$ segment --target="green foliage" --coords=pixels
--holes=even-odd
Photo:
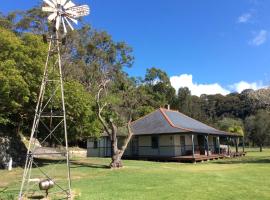
[[[34,112],[33,103],[35,103],[36,95],[37,90],[38,90],[42,74],[42,70],[46,56],[46,50],[47,46],[42,41],[40,36],[35,35],[28,33],[24,34],[20,37],[16,36],[15,34],[8,30],[0,28],[0,60],[1,70],[0,74],[1,90],[0,96],[1,96],[1,116],[1,124],[7,124],[7,123],[16,127],[22,125],[23,121],[25,121],[25,126],[29,128],[28,120],[29,112]]]
[[[270,138],[270,115],[269,111],[264,110],[260,110],[254,115],[250,116],[246,118],[245,123],[245,128],[248,133],[248,137],[259,146],[262,146],[268,142],[269,142]]]
[[[8,30],[12,30],[14,25],[14,20],[16,17],[16,13],[14,12],[12,12],[7,15],[6,16],[1,13],[0,14],[0,27],[4,27],[3,28]]]
[[[28,88],[28,86],[20,72],[15,66],[15,62],[11,60],[8,60],[4,62],[0,62],[0,124],[5,125],[8,123],[13,123],[15,122],[11,120],[13,116],[23,112],[24,106],[29,102],[29,98],[30,92]]]
[[[149,70],[148,68],[143,82],[144,91],[142,91],[151,97],[148,100],[148,106],[150,105],[154,107],[155,108],[163,107],[167,104],[171,104],[173,102],[175,95],[175,90],[171,85],[170,80],[166,72],[156,68],[150,68]]]
[[[95,100],[93,96],[91,96],[79,82],[72,80],[65,83],[64,88],[65,86],[65,102],[67,113],[67,122],[69,134],[71,140],[76,140],[81,139],[88,136],[98,135],[101,131],[101,126],[96,118],[96,114],[93,110],[93,106],[95,106]],[[59,100],[60,102],[60,97]]]
[[[184,113],[188,115],[191,115],[192,111],[192,98],[190,90],[186,87],[182,88],[179,88],[177,98],[177,102],[175,106],[177,107],[177,109]]]
[[[243,126],[244,126],[242,121],[238,119],[238,120],[230,118],[223,118],[222,120],[218,121],[218,126],[220,129],[228,132],[237,133],[242,136],[244,136]]]

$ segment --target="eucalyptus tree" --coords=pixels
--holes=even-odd
[[[175,90],[171,85],[170,79],[169,78],[166,72],[160,69],[153,67],[148,69],[147,69],[143,84],[144,84],[145,91],[150,95],[152,96],[151,100],[148,104],[155,108],[163,107],[167,104],[172,104],[174,101],[175,94]]]
[[[245,130],[247,131],[249,139],[253,141],[254,143],[260,147],[260,151],[262,151],[263,146],[269,142],[270,140],[270,115],[269,111],[264,110],[260,110],[254,115],[252,115],[246,118],[245,121]]]
[[[102,126],[102,130],[108,135],[111,141],[112,153],[112,160],[110,164],[112,168],[122,167],[122,163],[121,159],[128,144],[132,136],[131,123],[134,107],[137,102],[135,93],[136,85],[133,80],[129,78],[127,74],[123,70],[124,67],[131,67],[133,63],[132,49],[128,45],[123,42],[114,42],[109,34],[105,32],[98,32],[86,26],[81,31],[81,39],[76,45],[76,59],[75,59],[83,73],[78,76],[80,80],[91,95],[95,94],[97,118]],[[126,138],[120,148],[119,146],[118,137],[120,130],[124,128],[124,133],[127,133]]]
[[[29,114],[33,110],[32,105],[35,100],[37,95],[35,91],[38,89],[37,84],[41,79],[42,71],[42,67],[45,60],[46,45],[42,41],[40,37],[27,33],[19,37],[12,32],[4,28],[0,28],[0,56],[1,76],[0,80],[1,84],[1,91],[0,95],[1,103],[1,116],[6,118],[4,121],[15,127],[19,130],[20,126],[23,125],[23,121],[27,121]]]

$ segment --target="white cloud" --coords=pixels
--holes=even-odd
[[[251,89],[256,90],[261,88],[265,88],[267,86],[264,86],[262,82],[255,82],[249,83],[245,81],[241,81],[237,83],[235,83],[226,87],[221,86],[219,83],[201,84],[199,84],[195,82],[193,82],[193,76],[190,74],[181,74],[183,75],[169,77],[172,85],[175,89],[177,92],[179,88],[184,87],[188,87],[191,92],[192,95],[200,96],[202,94],[209,94],[207,95],[214,94],[219,94],[226,95],[232,92],[236,92],[240,93],[244,90],[247,89]]]
[[[251,13],[246,13],[242,15],[238,17],[238,18],[237,22],[240,23],[246,23],[250,21],[248,20],[250,20],[252,16]]]
[[[267,86],[264,86],[262,82],[255,82],[249,83],[245,81],[241,81],[237,83],[233,83],[235,84],[228,86],[233,90],[231,91],[235,91],[239,93],[246,89],[250,89],[257,90],[265,87]]]
[[[190,90],[192,95],[200,96],[202,94],[221,94],[225,95],[231,92],[229,91],[224,88],[217,83],[209,84],[198,84],[193,82],[193,78],[192,75],[188,74],[182,74],[182,75],[170,77],[170,80],[173,87],[178,91],[179,88],[184,87],[188,87]]]
[[[260,31],[256,33],[254,38],[249,42],[249,44],[257,46],[259,46],[265,43],[267,39],[268,35],[268,32],[265,30],[260,30]]]

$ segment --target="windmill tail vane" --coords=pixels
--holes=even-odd
[[[18,199],[21,200],[30,198],[33,199],[45,193],[45,197],[53,198],[71,199],[71,184],[69,158],[68,142],[64,90],[60,46],[59,37],[60,31],[60,25],[65,35],[67,32],[67,26],[72,30],[74,30],[72,23],[77,24],[77,19],[89,14],[90,10],[88,5],[77,6],[70,0],[43,0],[45,5],[42,7],[42,11],[49,13],[48,17],[48,21],[54,23],[55,29],[49,38],[48,52],[38,98],[29,142],[25,161],[25,165],[21,183],[20,191]],[[42,164],[41,160],[49,160],[50,167],[41,168]],[[61,102],[55,101],[57,92],[61,93]],[[60,148],[51,148],[49,144],[56,144]],[[59,170],[59,164],[63,162],[67,164]],[[37,139],[41,139],[40,146],[35,145]]]

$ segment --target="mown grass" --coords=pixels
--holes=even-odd
[[[106,167],[110,159],[94,158],[74,159],[71,166],[72,180],[72,189],[77,196],[76,200],[111,200],[115,199],[120,200],[132,199],[141,200],[168,200],[183,200],[187,199],[210,200],[214,199],[225,200],[266,200],[270,199],[270,150],[268,149],[261,153],[257,151],[249,151],[246,157],[220,160],[194,164],[138,161],[124,161],[125,166],[123,169],[111,170]],[[22,172],[22,168],[18,168],[10,172],[6,171],[0,171],[0,198],[6,199],[8,194],[17,194]],[[58,168],[60,175],[63,165],[59,165]],[[4,188],[6,190],[1,193]]]

